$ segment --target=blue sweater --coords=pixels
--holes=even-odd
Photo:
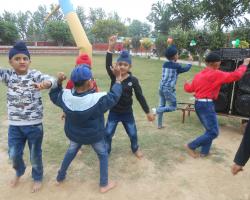
[[[121,84],[115,83],[109,93],[102,92],[98,93],[93,93],[93,91],[89,91],[82,93],[77,93],[72,90],[65,89],[63,90],[61,85],[51,90],[49,94],[52,102],[56,105],[63,109],[63,111],[66,115],[65,120],[65,124],[64,129],[67,137],[71,140],[77,143],[82,144],[90,144],[95,143],[104,138],[104,129],[105,131],[104,122],[104,113],[115,105],[118,101],[120,97],[122,92],[122,88]]]
[[[183,73],[189,71],[192,65],[190,64],[188,64],[184,67],[183,67],[178,63],[171,61],[167,61],[163,64],[162,71],[162,78],[160,84],[160,86],[164,86],[167,87],[176,89],[175,88],[176,82],[177,82],[177,78],[180,73]]]

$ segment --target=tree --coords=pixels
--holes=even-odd
[[[111,12],[113,13],[108,13],[108,18],[107,19],[113,20],[121,22],[122,21],[120,16],[119,16],[117,12]]]
[[[58,10],[55,12],[53,14],[49,19],[48,21],[60,21],[64,19],[64,16],[60,8],[59,10]],[[52,4],[50,6],[50,13],[55,9],[56,5]]]
[[[222,33],[222,31],[224,27],[228,27],[232,25],[236,25],[237,21],[238,19],[239,21],[239,17],[244,15],[249,8],[249,0],[225,0],[221,1],[215,0],[202,0],[202,4],[204,16],[204,19],[211,23],[216,23],[216,27],[215,31],[218,32]]]
[[[16,25],[18,29],[18,31],[20,35],[22,40],[27,40],[28,36],[28,27],[30,23],[30,17],[31,13],[28,11],[27,11],[24,13],[20,11],[17,14],[17,18]]]
[[[159,58],[162,56],[164,56],[166,48],[167,48],[167,36],[162,34],[160,34],[156,39],[155,43],[157,54]]]
[[[100,20],[96,21],[96,22],[91,30],[95,38],[95,41],[98,42],[106,42],[111,35],[117,34],[122,35],[126,35],[127,30],[124,24],[118,21],[108,19],[106,20]]]
[[[45,32],[45,28],[46,24],[44,22],[45,17],[46,19],[47,13],[48,13],[45,5],[43,5],[38,6],[37,10],[32,14],[31,18],[32,18],[29,25],[28,30],[28,35],[30,36],[27,38],[33,41],[46,40],[47,38]]]
[[[142,45],[144,49],[145,49],[147,54],[148,54],[149,50],[150,51],[153,44],[151,40],[152,39],[146,38],[145,37],[142,41]]]
[[[59,46],[63,46],[66,43],[72,43],[73,41],[71,33],[67,24],[63,21],[52,21],[48,22],[46,29],[47,34],[51,37],[50,38],[57,42],[57,43]]]
[[[184,31],[186,31],[194,27],[195,22],[201,17],[201,5],[199,0],[172,0],[172,13],[174,18],[178,25],[180,25],[181,29]]]
[[[161,33],[163,34],[167,34],[170,28],[174,26],[175,24],[175,23],[172,16],[173,16],[171,5],[163,2],[156,2],[158,3],[153,4],[151,10],[151,12],[147,18],[150,22],[154,23],[156,31]]]
[[[101,8],[95,8],[97,9],[90,8],[89,13],[89,14],[88,18],[89,24],[88,23],[89,28],[92,28],[96,22],[96,21],[100,20],[104,20],[106,18],[106,14],[104,10]]]
[[[170,35],[173,39],[174,43],[177,47],[179,49],[186,49],[188,46],[190,42],[189,40],[188,42],[188,33],[189,35],[188,31],[183,31],[181,27],[179,26],[175,28],[171,28],[169,32],[169,37]]]
[[[85,11],[83,7],[79,6],[76,8],[76,12],[80,21],[82,26],[83,26],[84,29],[87,29],[87,16],[85,15]]]
[[[133,48],[134,49],[137,54],[138,52],[138,51],[141,45],[140,40],[141,38],[139,36],[136,36],[132,37],[131,43]]]
[[[18,31],[14,23],[13,22],[0,20],[0,40],[1,40],[3,44],[9,45],[13,45],[14,41],[18,40],[19,38]]]
[[[246,26],[240,27],[238,27],[231,31],[230,36],[231,34],[230,39],[231,41],[236,39],[240,39],[241,41],[244,40],[250,43],[250,29],[249,25],[246,24]]]
[[[146,23],[143,23],[138,20],[133,20],[131,24],[128,27],[128,36],[133,37],[133,36],[144,37],[149,37],[150,33],[150,25]]]
[[[17,20],[17,18],[15,14],[5,11],[4,12],[2,15],[2,17],[3,21],[10,22],[13,24],[15,24]]]

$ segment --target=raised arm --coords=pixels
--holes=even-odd
[[[178,69],[178,73],[183,73],[189,71],[192,66],[192,64],[187,64],[186,66],[182,67],[183,66],[179,64]]]
[[[115,46],[117,40],[117,36],[113,35],[115,36],[111,36],[109,39],[108,44],[108,48],[106,56],[106,69],[108,74],[113,81],[115,78],[115,76],[113,74],[111,69],[110,68],[112,65],[112,58]]]
[[[58,106],[61,107],[62,103],[61,97],[62,93],[62,88],[63,90],[62,85],[63,81],[66,80],[66,77],[63,72],[59,72],[57,76],[58,77],[57,80],[57,85],[56,87],[51,89],[49,93],[50,98],[53,103]]]
[[[247,65],[249,64],[250,60],[250,58],[246,58],[248,59],[245,59],[243,64],[238,68],[234,71],[232,72],[221,72],[221,80],[220,78],[221,83],[228,83],[239,80],[244,74],[245,73],[247,69]]]
[[[35,87],[39,90],[45,89],[54,88],[57,86],[57,82],[55,78],[49,75],[41,73],[40,71],[32,70],[34,77],[34,87]]]

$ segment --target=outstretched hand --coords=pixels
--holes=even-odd
[[[41,90],[45,89],[49,89],[51,87],[52,83],[52,82],[48,80],[45,80],[39,83],[33,83],[33,85],[36,89],[40,91]]]
[[[250,58],[245,58],[243,64],[245,65],[249,65],[250,63]]]

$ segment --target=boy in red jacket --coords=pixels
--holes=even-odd
[[[189,155],[195,158],[199,156],[203,157],[208,155],[212,144],[213,139],[214,139],[218,136],[219,132],[218,122],[214,106],[213,100],[217,99],[222,84],[233,82],[239,80],[243,75],[247,69],[247,65],[250,63],[250,58],[245,59],[243,65],[239,66],[234,72],[224,72],[219,69],[221,62],[220,56],[214,52],[210,52],[205,59],[207,67],[196,75],[191,83],[185,83],[184,88],[185,92],[194,93],[195,99],[195,110],[198,117],[205,129],[204,134],[200,136],[191,142],[185,145],[186,148]],[[201,150],[200,154],[196,153],[195,149],[201,146]]]

